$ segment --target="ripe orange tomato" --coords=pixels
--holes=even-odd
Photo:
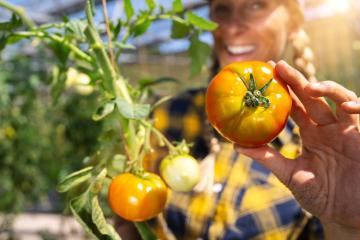
[[[110,207],[116,214],[129,221],[144,221],[152,218],[159,214],[164,209],[167,198],[167,187],[161,178],[157,175],[147,172],[140,176],[130,173],[124,173],[117,176],[113,179],[109,187],[108,194],[108,200]]]
[[[267,63],[256,61],[234,62],[222,69],[212,80],[207,88],[206,97],[206,110],[209,121],[214,128],[226,139],[239,145],[245,147],[257,147],[265,144],[271,141],[279,134],[286,124],[289,114],[291,110],[292,102],[287,86],[273,77],[273,67]]]

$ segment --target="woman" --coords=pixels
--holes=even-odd
[[[209,154],[216,157],[214,172],[214,183],[211,193],[201,193],[195,192],[188,194],[172,193],[164,216],[168,226],[177,239],[294,239],[323,238],[322,227],[315,215],[321,220],[325,230],[326,237],[337,239],[350,239],[358,237],[360,225],[360,190],[355,188],[355,182],[360,183],[360,160],[355,158],[360,153],[356,148],[360,143],[358,124],[358,116],[348,114],[360,112],[356,94],[333,82],[309,83],[315,81],[311,50],[307,46],[307,37],[301,29],[303,17],[299,2],[295,0],[211,0],[210,4],[210,17],[220,25],[213,33],[215,62],[214,74],[222,67],[235,61],[251,60],[280,61],[288,44],[293,44],[295,51],[295,63],[307,78],[282,61],[275,65],[276,74],[291,87],[295,104],[292,113],[293,118],[299,126],[303,144],[302,153],[295,161],[290,161],[277,152],[298,142],[297,128],[291,121],[272,145],[273,149],[268,146],[256,149],[242,149],[238,147],[234,153],[232,145],[219,139],[220,143],[207,146],[213,136],[203,123],[206,118],[204,111],[204,90],[189,91],[173,101],[155,111],[156,126],[174,141],[183,138],[194,143],[193,154],[197,157],[203,157],[212,149],[220,149]],[[322,96],[328,97],[338,104],[337,116],[333,114]],[[294,199],[293,193],[301,205]],[[245,157],[244,153],[252,158]],[[260,164],[251,159],[256,159]]]

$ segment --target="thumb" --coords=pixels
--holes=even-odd
[[[286,185],[290,182],[291,174],[295,166],[295,161],[291,159],[286,158],[282,155],[276,150],[268,146],[267,145],[255,148],[243,148],[235,144],[234,147],[235,151],[243,154],[255,160],[266,167],[282,182]]]

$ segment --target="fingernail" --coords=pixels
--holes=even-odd
[[[277,64],[272,60],[268,61],[268,63],[273,67]]]
[[[281,75],[279,76],[281,77],[283,76],[285,72],[284,72],[286,67],[289,65],[283,60],[280,60],[277,64],[277,66],[281,66],[277,68],[276,69],[277,74]]]
[[[284,60],[280,60],[280,62],[279,60],[277,64],[287,64]]]

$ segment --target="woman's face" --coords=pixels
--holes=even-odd
[[[219,24],[218,29],[213,32],[215,48],[215,52],[219,60],[220,66],[222,67],[235,61],[252,60],[256,60],[267,61],[272,60],[276,61],[280,60],[285,48],[289,36],[295,29],[294,25],[291,21],[291,17],[287,7],[281,2],[284,0],[211,0],[210,10],[211,19]]]

